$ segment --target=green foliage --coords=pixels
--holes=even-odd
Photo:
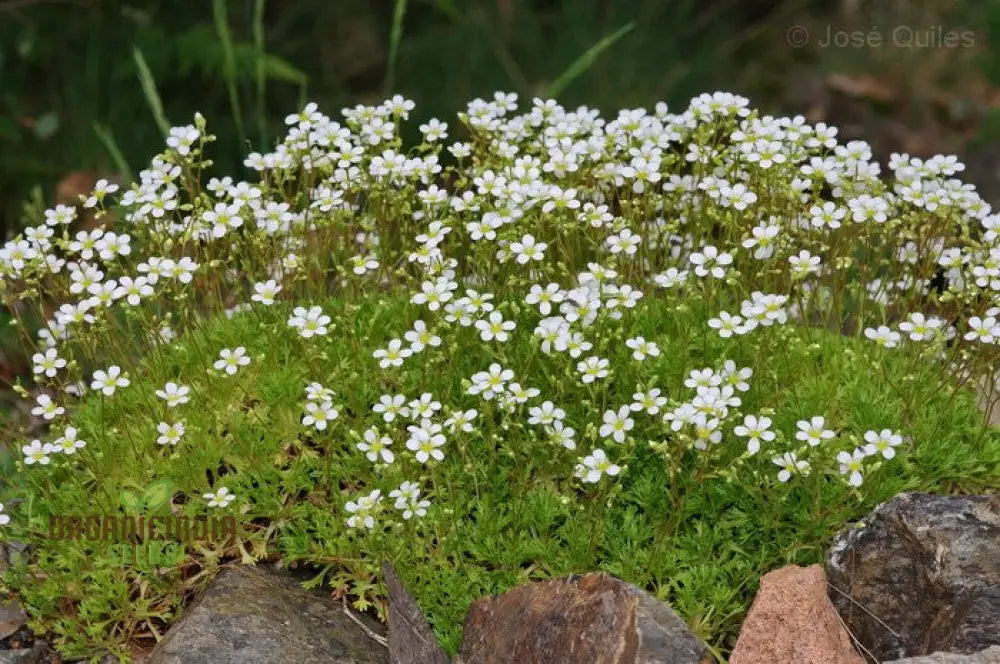
[[[736,94],[700,95],[681,113],[624,109],[609,121],[541,99],[519,114],[513,95],[473,101],[452,125],[425,123],[415,146],[403,141],[412,104],[404,98],[347,109],[335,122],[311,104],[290,118],[291,129],[273,152],[246,157],[259,176],[249,183],[212,179],[207,148],[216,141],[199,114],[126,192],[99,186],[84,206],[112,233],[79,237],[69,230],[73,209],[29,206],[35,225],[0,258],[0,292],[32,357],[35,382],[16,389],[49,430],[20,441],[12,487],[0,496],[10,521],[0,535],[34,543],[34,555],[5,574],[3,583],[29,605],[35,625],[70,655],[126,654],[131,641],[153,640],[222,563],[281,557],[363,609],[384,610],[378,565],[390,559],[419,598],[446,647],[456,649],[461,618],[472,599],[524,580],[603,568],[666,598],[719,653],[727,652],[760,574],[782,563],[818,561],[833,533],[901,490],[979,491],[1000,485],[1000,435],[984,425],[969,386],[981,383],[993,394],[1000,333],[996,284],[987,276],[998,240],[983,199],[952,176],[961,168],[954,158],[897,159],[884,177],[863,143],[837,144],[831,127],[759,114]],[[134,556],[102,540],[47,536],[53,517],[146,513],[165,497],[163,518],[230,518],[236,531]],[[413,413],[379,413],[396,395]],[[32,315],[46,334],[32,335]]]
[[[169,132],[170,124],[164,115],[162,104],[152,75],[140,49],[137,47],[132,51],[142,89],[150,110],[158,127],[164,136]]]
[[[585,73],[594,63],[601,54],[619,40],[633,30],[636,26],[635,22],[630,22],[618,29],[614,33],[603,38],[586,51],[552,82],[547,91],[547,96],[555,98],[560,96],[568,85]]]
[[[195,331],[157,350],[133,373],[133,384],[110,399],[94,397],[82,404],[73,421],[89,445],[80,451],[88,472],[80,474],[75,459],[57,460],[51,474],[22,473],[19,491],[32,506],[26,529],[9,534],[37,543],[37,561],[4,577],[31,609],[35,628],[58,635],[60,647],[69,656],[121,651],[117,644],[172,616],[182,598],[201,584],[188,582],[194,568],[212,570],[227,551],[214,543],[189,547],[178,565],[150,570],[145,561],[121,563],[107,554],[107,542],[45,540],[50,514],[120,514],[122,487],[147,486],[145,498],[130,492],[137,506],[154,507],[170,485],[177,490],[169,509],[192,516],[205,510],[200,495],[224,483],[237,497],[232,509],[244,530],[236,547],[254,560],[279,553],[286,562],[323,570],[316,580],[351,594],[355,608],[384,607],[378,571],[381,560],[392,561],[429,615],[436,632],[451,652],[459,645],[461,620],[471,600],[527,581],[600,568],[646,588],[671,604],[713,647],[728,650],[755,590],[757,576],[781,564],[820,562],[831,534],[901,490],[1000,489],[1000,445],[982,426],[971,394],[931,394],[936,378],[906,353],[890,354],[860,340],[786,326],[766,332],[767,364],[757,343],[706,338],[698,325],[710,312],[679,314],[669,302],[653,298],[627,322],[623,335],[643,335],[671,351],[637,364],[618,336],[598,340],[598,351],[621,369],[601,403],[566,398],[573,386],[557,358],[541,356],[528,336],[514,342],[507,359],[514,367],[534,363],[530,383],[566,409],[569,423],[597,422],[608,403],[627,402],[644,375],[655,375],[666,394],[682,398],[687,369],[731,359],[739,365],[765,366],[744,396],[745,409],[775,408],[776,431],[794,430],[794,421],[817,413],[842,414],[845,429],[903,428],[904,399],[891,386],[908,385],[922,405],[905,428],[913,439],[899,459],[869,474],[859,492],[824,471],[781,486],[767,457],[746,458],[739,439],[727,437],[712,465],[691,450],[675,461],[684,469],[670,482],[665,459],[641,439],[629,444],[620,485],[577,488],[570,478],[575,454],[546,444],[530,426],[512,424],[487,408],[477,433],[455,435],[444,462],[427,467],[417,478],[397,435],[397,463],[373,465],[355,446],[364,428],[384,425],[369,409],[382,392],[428,393],[453,408],[478,407],[479,399],[465,394],[465,378],[489,363],[473,333],[459,337],[403,375],[384,376],[362,350],[386,344],[387,324],[409,326],[421,310],[398,297],[374,295],[349,304],[337,298],[320,303],[336,322],[319,343],[288,334],[286,320],[293,306],[283,304],[204,322]],[[344,505],[364,488],[388,491],[406,479],[419,479],[433,505],[420,521],[383,514],[384,525],[367,534],[346,527]],[[193,389],[194,402],[176,409],[188,431],[177,447],[151,445],[159,420],[175,416],[153,392],[178,378]],[[325,433],[301,427],[303,387],[313,380],[336,389],[342,416]],[[232,377],[210,369],[217,348],[245,345],[253,362]],[[884,362],[884,376],[867,368]]]

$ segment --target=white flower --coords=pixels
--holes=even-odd
[[[731,255],[724,252],[720,253],[716,247],[712,245],[708,245],[703,247],[701,252],[696,252],[692,253],[689,259],[690,263],[695,266],[694,270],[696,275],[700,277],[704,277],[710,275],[715,278],[722,279],[725,275],[725,266],[730,265],[733,260]]]
[[[292,315],[288,320],[288,325],[293,328],[299,330],[300,335],[304,338],[310,338],[317,335],[322,336],[327,334],[328,330],[327,326],[331,320],[330,316],[324,314],[320,306],[311,306],[308,310],[304,307],[295,307]]]
[[[559,420],[555,420],[550,426],[546,426],[546,430],[550,437],[551,442],[570,450],[576,449],[576,444],[574,438],[576,432],[572,427],[565,426],[563,422]]]
[[[852,453],[841,451],[837,456],[840,473],[848,476],[848,483],[854,487],[858,487],[862,485],[863,481],[863,462],[866,456],[865,451],[859,448]]]
[[[757,195],[753,192],[748,190],[741,182],[733,186],[725,185],[721,187],[719,192],[721,197],[720,201],[724,206],[733,208],[740,211],[744,210],[750,205],[757,201]]]
[[[786,482],[795,474],[800,474],[804,475],[808,474],[810,470],[810,466],[808,462],[804,460],[799,460],[794,452],[786,452],[785,454],[772,457],[772,463],[782,468],[777,475],[780,482]]]
[[[372,462],[376,462],[380,459],[387,464],[391,464],[394,460],[394,454],[389,448],[392,444],[392,440],[389,436],[381,435],[377,429],[373,427],[365,431],[363,441],[357,444],[357,449],[365,453],[368,460]]]
[[[565,411],[555,406],[552,402],[547,400],[539,406],[529,408],[529,416],[528,423],[534,425],[549,425],[556,421],[565,418]]]
[[[474,409],[469,409],[465,411],[458,410],[452,413],[450,417],[445,422],[445,426],[453,433],[457,431],[472,432],[474,428],[472,423],[478,415],[478,411]]]
[[[495,340],[499,342],[506,342],[509,338],[509,332],[516,328],[516,324],[513,320],[507,321],[504,320],[499,312],[495,311],[490,313],[488,320],[480,320],[476,321],[475,326],[480,332],[480,338],[484,341],[490,341]]]
[[[329,421],[336,420],[339,416],[339,412],[333,405],[331,401],[310,401],[305,404],[305,413],[302,419],[303,426],[311,426],[320,431],[325,430]]]
[[[739,436],[748,438],[747,449],[750,454],[756,454],[759,450],[762,442],[769,442],[775,440],[775,433],[769,430],[772,423],[770,418],[762,416],[746,415],[742,425],[735,427],[734,433]]]
[[[227,487],[220,487],[213,493],[207,493],[203,494],[203,498],[207,500],[209,507],[218,507],[222,508],[226,507],[235,499],[235,495],[231,493]]]
[[[388,423],[393,421],[397,416],[406,418],[410,416],[409,408],[406,406],[407,400],[406,396],[401,394],[392,395],[386,394],[380,395],[380,401],[371,408],[376,413],[381,413],[384,421]]]
[[[664,272],[654,275],[653,280],[656,285],[662,288],[672,288],[685,282],[688,275],[688,271],[681,271],[676,268],[670,268]]]
[[[636,361],[641,361],[649,357],[655,357],[660,355],[660,351],[655,342],[647,341],[642,336],[631,338],[626,340],[626,346],[633,350],[632,356]]]
[[[87,445],[86,441],[78,438],[77,428],[73,427],[67,427],[64,431],[63,435],[55,440],[52,445],[53,451],[59,451],[65,454],[73,454],[77,449],[81,449]]]
[[[147,278],[141,276],[134,279],[123,275],[120,279],[120,285],[121,295],[125,297],[127,303],[131,306],[138,306],[141,302],[143,298],[151,296],[154,291]]]
[[[977,340],[983,343],[993,344],[1000,335],[1000,325],[997,324],[997,319],[992,316],[981,318],[973,316],[967,321],[971,331],[964,335],[964,340]]]
[[[200,265],[195,263],[188,257],[183,257],[176,262],[172,261],[168,264],[168,276],[176,279],[182,283],[188,283],[192,281],[192,274]]]
[[[156,390],[155,394],[159,397],[167,402],[167,406],[171,408],[188,402],[190,389],[188,386],[179,385],[174,382],[167,382],[163,390]]]
[[[633,402],[630,406],[630,409],[635,412],[639,412],[644,411],[652,415],[658,414],[663,406],[667,404],[668,400],[665,396],[661,396],[661,390],[658,388],[653,388],[645,392],[638,392],[633,394]]]
[[[750,367],[745,367],[737,369],[735,362],[731,360],[726,360],[720,373],[721,383],[731,385],[741,392],[745,392],[750,389],[749,380],[753,375],[753,371]]]
[[[902,436],[898,433],[886,428],[880,431],[870,430],[866,431],[864,435],[864,440],[868,443],[864,448],[865,455],[873,455],[881,453],[885,459],[893,459],[896,453],[894,447],[899,446],[902,442]]]
[[[379,367],[384,369],[391,367],[397,367],[402,365],[404,360],[412,355],[413,351],[409,348],[403,347],[401,339],[394,339],[389,342],[387,349],[379,349],[373,352],[373,357],[379,361]]]
[[[612,437],[615,442],[624,443],[627,434],[634,426],[634,421],[630,416],[631,410],[629,406],[621,406],[617,412],[613,410],[607,410],[604,414],[603,419],[603,423],[599,431],[600,435],[604,438]]]
[[[52,401],[51,397],[46,394],[40,394],[36,399],[37,406],[31,410],[31,414],[42,418],[47,421],[51,420],[65,412],[65,408]]]
[[[306,398],[310,401],[330,401],[336,395],[335,391],[330,388],[328,388],[317,382],[311,382],[306,388]]]
[[[123,375],[119,366],[113,365],[107,371],[99,370],[94,372],[90,387],[94,390],[100,390],[105,396],[109,396],[113,394],[116,388],[129,386],[130,382],[129,379]]]
[[[441,305],[451,299],[453,295],[452,291],[458,286],[448,278],[436,281],[426,281],[421,284],[421,292],[413,295],[410,301],[416,304],[426,304],[430,311],[435,311],[439,309]]]
[[[864,333],[867,338],[876,342],[877,344],[886,348],[893,348],[897,346],[902,336],[883,324],[876,329],[870,327],[865,329]]]
[[[22,452],[24,456],[24,464],[31,465],[37,463],[41,465],[46,465],[50,463],[50,454],[56,451],[49,443],[44,444],[39,440],[35,439],[28,445],[22,446]]]
[[[472,395],[477,395],[481,394],[485,400],[489,400],[503,392],[507,382],[513,379],[515,373],[511,370],[502,368],[498,363],[492,363],[487,371],[475,373],[471,378],[471,384],[467,391]]]
[[[4,505],[0,502],[0,526],[7,525],[10,521],[10,516],[4,513]]]
[[[420,420],[429,419],[435,415],[442,407],[439,401],[434,400],[432,393],[425,392],[417,399],[410,401],[409,406],[411,417],[415,420]]]
[[[607,457],[605,452],[601,449],[596,449],[588,456],[584,457],[581,464],[578,464],[576,468],[576,476],[586,483],[595,483],[599,481],[603,475],[614,476],[619,474],[621,470],[619,466],[611,462]]]
[[[790,256],[788,260],[792,267],[792,277],[800,279],[818,271],[822,259],[818,256],[814,256],[805,250],[801,250],[797,256]]]
[[[216,370],[225,371],[226,374],[233,375],[238,371],[239,367],[248,365],[251,361],[250,357],[246,356],[246,350],[242,345],[234,349],[222,349],[219,354],[220,359],[215,362],[213,366]]]
[[[796,423],[799,430],[795,433],[795,439],[806,442],[811,446],[816,446],[820,445],[822,441],[835,437],[835,432],[825,428],[825,418],[821,416],[815,416],[808,420],[801,420]]]
[[[265,282],[261,282],[254,284],[255,293],[251,296],[251,300],[265,305],[269,305],[273,304],[278,293],[282,290],[282,286],[272,279]]]
[[[522,387],[519,383],[513,382],[507,386],[507,395],[515,404],[523,404],[540,394],[540,390],[532,387]]]
[[[432,458],[437,461],[444,460],[444,454],[440,447],[444,445],[446,441],[444,435],[440,433],[441,425],[433,423],[425,419],[419,426],[412,425],[406,428],[411,435],[405,444],[407,448],[415,453],[415,458],[420,464],[425,464]]]
[[[416,483],[408,481],[404,481],[398,488],[390,492],[389,497],[395,499],[394,508],[402,511],[403,520],[408,520],[414,516],[421,517],[426,516],[426,508],[430,506],[430,501],[420,499],[420,489]]]
[[[157,430],[159,434],[156,442],[160,445],[176,445],[185,433],[185,425],[183,421],[179,421],[174,423],[160,422],[157,426]]]
[[[811,216],[810,223],[817,228],[825,228],[836,229],[840,227],[842,221],[846,215],[846,211],[832,202],[825,202],[822,207],[815,205],[810,208],[809,213]]]
[[[544,288],[537,284],[532,286],[529,293],[525,298],[526,303],[532,305],[537,305],[540,313],[544,316],[548,316],[551,312],[552,304],[556,304],[564,301],[565,295],[557,283],[550,283]]]
[[[606,242],[612,254],[623,253],[630,256],[635,254],[641,242],[641,236],[633,234],[630,230],[626,228],[616,235],[612,235],[607,238]]]
[[[348,527],[353,528],[363,527],[369,530],[373,529],[375,525],[374,515],[376,514],[380,506],[382,500],[381,491],[376,489],[366,496],[359,497],[357,501],[348,501],[345,506],[346,511],[352,515],[347,520]]]
[[[379,266],[379,262],[374,255],[370,255],[366,256],[362,255],[351,256],[352,273],[358,275],[364,275],[366,272],[378,270]]]
[[[53,348],[49,348],[44,353],[35,353],[32,358],[34,374],[43,374],[48,377],[54,377],[59,369],[64,368],[68,364],[66,360],[58,356],[57,350]]]
[[[695,442],[694,447],[699,450],[707,450],[710,445],[718,444],[721,440],[722,436],[722,432],[720,428],[721,420],[717,417],[710,417],[704,412],[700,412],[691,419],[695,430]]]
[[[737,315],[732,315],[725,311],[721,311],[718,317],[709,319],[707,322],[708,326],[717,330],[721,338],[728,338],[735,334],[739,336],[744,334],[749,330],[744,324],[744,319]]]
[[[518,264],[525,264],[531,261],[540,261],[544,259],[544,252],[548,245],[543,242],[536,242],[535,237],[529,234],[524,234],[520,241],[510,243],[510,250],[515,254]]]
[[[577,370],[581,375],[581,379],[583,383],[588,384],[593,382],[598,379],[608,376],[610,363],[608,359],[593,356],[585,359],[577,364]]]
[[[907,333],[910,339],[914,341],[919,341],[928,340],[934,337],[937,332],[943,325],[943,321],[935,317],[927,318],[921,313],[916,312],[909,314],[908,319],[899,325],[901,331]]]
[[[416,320],[413,325],[413,330],[404,333],[404,339],[410,343],[410,348],[414,353],[422,351],[427,346],[437,347],[441,345],[441,338],[431,332],[427,327],[423,320]]]
[[[721,386],[722,380],[722,376],[717,374],[712,368],[708,367],[701,370],[691,370],[688,378],[683,382],[686,387],[700,391],[705,388]]]
[[[423,135],[424,139],[428,142],[434,142],[447,137],[447,124],[440,121],[435,118],[431,118],[427,123],[419,125],[419,129]]]
[[[780,231],[780,226],[775,223],[761,224],[751,229],[751,237],[741,243],[743,247],[749,249],[754,248],[753,257],[758,260],[763,260],[772,256],[774,252],[774,241]]]
[[[60,204],[52,209],[45,210],[45,223],[50,226],[67,225],[71,223],[76,217],[76,207]]]

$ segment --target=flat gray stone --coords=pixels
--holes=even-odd
[[[945,653],[940,652],[924,656],[895,660],[891,662],[886,662],[882,664],[1000,664],[1000,646],[995,646],[978,653],[968,654]]]
[[[384,637],[385,630],[377,621],[355,614],[353,620],[344,613],[342,604],[322,593],[306,591],[291,575],[264,566],[230,568],[223,571],[195,601],[151,653],[149,664],[389,664],[388,651],[384,643],[371,636]]]

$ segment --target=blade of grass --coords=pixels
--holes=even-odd
[[[158,127],[165,137],[169,132],[170,125],[165,116],[160,98],[151,72],[140,49],[136,45],[133,49],[133,55],[137,68],[142,90]]]
[[[636,27],[636,22],[632,21],[624,25],[613,33],[601,39],[582,54],[559,75],[547,89],[546,95],[551,98],[557,97],[576,79],[588,70],[602,53]]]
[[[263,22],[264,20],[265,0],[255,0],[253,22],[253,34],[255,54],[256,102],[256,116],[259,144],[260,149],[266,148],[267,141],[266,105],[265,101],[266,83],[264,60],[265,51]]]
[[[407,0],[395,0],[393,18],[390,35],[389,49],[387,58],[386,73],[383,88],[383,94],[387,97],[393,93],[393,89],[395,85],[396,65],[400,43],[402,38],[403,21],[405,16]]]
[[[246,141],[246,134],[236,86],[236,64],[233,46],[228,24],[227,7],[226,0],[213,0],[213,13],[217,34],[223,49],[224,59],[223,73],[226,84],[231,110],[239,141],[242,146]]]
[[[98,138],[104,146],[115,165],[118,171],[127,182],[135,181],[130,167],[124,156],[119,148],[112,131],[108,128],[96,122],[93,125],[94,131]]]

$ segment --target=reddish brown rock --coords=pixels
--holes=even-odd
[[[479,600],[471,606],[465,622],[462,646],[455,664],[708,664],[714,661],[706,647],[665,604],[634,586],[604,574],[589,574],[519,586],[504,594]]]
[[[827,594],[826,576],[820,565],[807,567],[788,566],[762,576],[759,592],[742,627],[737,643],[730,659],[730,664],[863,664],[864,661],[854,648],[849,635]]]

